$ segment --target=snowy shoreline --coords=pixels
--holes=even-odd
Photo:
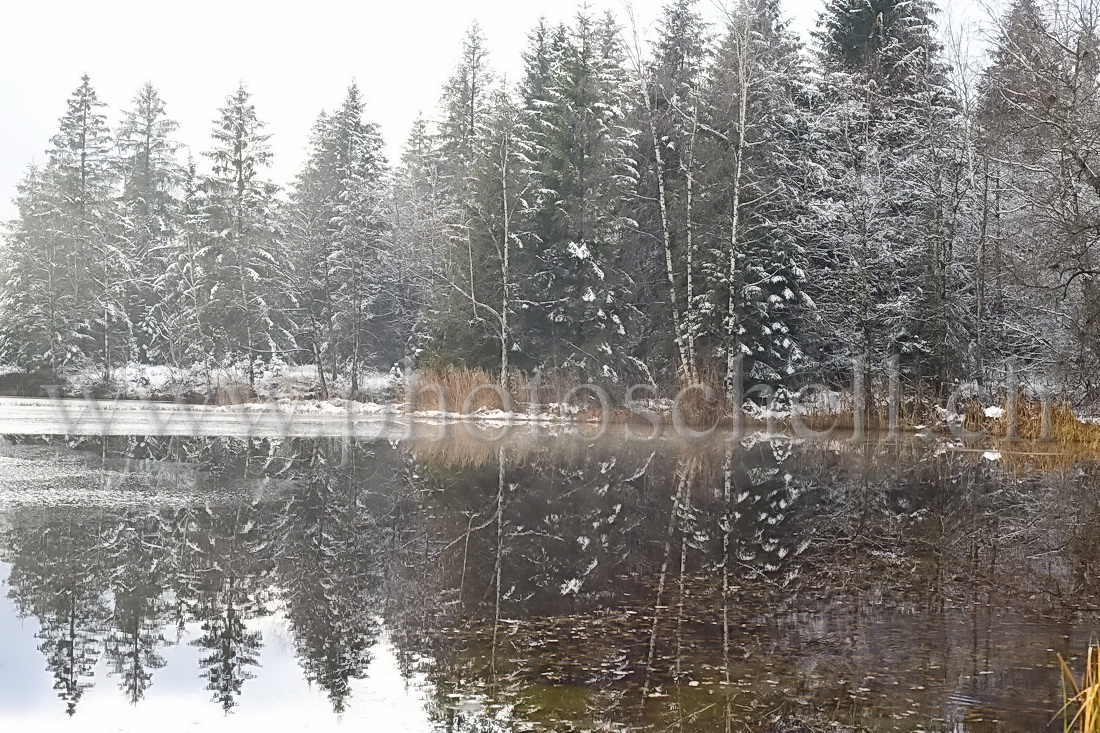
[[[360,402],[339,399],[322,401],[292,400],[219,406],[142,400],[105,400],[70,398],[53,399],[43,398],[0,397],[0,434],[21,435],[44,434],[99,435],[149,434],[154,435],[241,435],[301,437],[329,437],[342,436],[379,439],[396,439],[413,436],[417,425],[461,424],[466,423],[488,428],[525,424],[546,426],[572,424],[573,418],[547,413],[511,413],[498,410],[480,410],[471,414],[430,411],[409,412],[405,404]]]
[[[0,435],[24,436],[31,435],[111,436],[132,435],[195,437],[228,437],[339,438],[358,440],[414,440],[449,426],[463,426],[474,440],[497,440],[502,430],[523,429],[545,433],[583,433],[589,438],[603,436],[612,427],[635,439],[675,433],[687,440],[703,440],[738,429],[725,418],[714,425],[691,426],[675,418],[668,404],[646,404],[647,413],[632,413],[614,409],[605,419],[558,404],[540,405],[538,410],[515,412],[484,408],[468,413],[428,410],[412,411],[408,402],[360,402],[341,399],[313,400],[299,398],[221,405],[130,399],[0,397]],[[801,415],[811,424],[796,428],[788,411],[762,409],[745,414],[742,425],[758,436],[813,440],[856,439],[852,426],[836,421],[832,429],[824,423],[846,416],[839,413]],[[899,426],[895,433],[868,425],[861,440],[890,439],[894,435],[915,439],[961,441],[967,445],[987,439],[998,441],[998,434],[966,435],[960,432],[962,416],[945,412],[929,424]],[[1003,409],[989,406],[983,413],[988,420],[1004,419]],[[1086,417],[1081,423],[1096,424]]]

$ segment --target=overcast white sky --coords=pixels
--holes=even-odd
[[[180,123],[179,138],[198,156],[207,149],[209,132],[218,107],[241,79],[250,86],[259,116],[268,123],[276,158],[271,177],[280,184],[291,181],[303,159],[308,133],[320,110],[338,105],[350,80],[356,77],[367,100],[369,117],[380,124],[392,156],[398,152],[419,112],[429,115],[457,58],[463,34],[473,20],[479,20],[489,44],[493,67],[517,80],[527,33],[543,15],[553,22],[573,16],[576,2],[484,0],[314,1],[296,8],[271,2],[206,0],[172,3],[131,0],[72,1],[0,0],[0,221],[13,218],[15,186],[31,161],[42,161],[68,97],[86,71],[103,102],[107,102],[112,125],[145,80],[153,81],[167,102],[169,114]],[[785,10],[802,33],[813,27],[822,0],[785,0]],[[665,0],[631,0],[640,25],[650,28]],[[592,9],[608,8],[625,18],[625,0],[592,0]],[[700,8],[712,21],[720,19],[719,0],[700,0]]]

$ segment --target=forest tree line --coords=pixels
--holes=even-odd
[[[1100,135],[1100,7],[1083,0],[1015,0],[992,19],[985,56],[977,61],[966,50],[977,38],[936,27],[937,7],[929,0],[828,0],[808,45],[790,28],[777,0],[739,0],[717,26],[705,23],[695,0],[671,0],[647,43],[613,17],[582,10],[566,25],[540,24],[530,33],[518,84],[499,77],[477,24],[469,29],[435,115],[416,121],[398,161],[387,161],[379,128],[367,119],[364,96],[353,82],[343,102],[318,116],[302,172],[284,192],[267,177],[272,155],[262,120],[244,84],[225,100],[200,165],[176,140],[177,127],[156,87],[146,84],[113,128],[87,76],[71,96],[44,165],[30,168],[17,192],[18,217],[7,230],[0,271],[0,361],[53,374],[94,364],[108,381],[116,367],[132,362],[210,369],[235,365],[252,380],[270,363],[316,364],[324,393],[359,389],[360,373],[411,357],[423,365],[479,367],[500,377],[539,371],[602,384],[707,382],[732,388],[740,377],[793,388],[816,380],[844,386],[855,368],[871,385],[895,356],[907,383],[937,391],[956,383],[996,381],[1010,358],[1078,396],[1097,396],[1093,356],[1100,334]]]

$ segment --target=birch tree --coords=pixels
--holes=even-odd
[[[791,375],[802,354],[796,339],[797,320],[809,302],[802,293],[804,273],[799,228],[805,214],[803,195],[811,179],[805,177],[806,110],[807,78],[798,43],[773,0],[747,0],[729,14],[725,36],[717,52],[704,95],[705,107],[698,122],[701,132],[699,155],[708,163],[701,187],[706,253],[705,269],[709,292],[700,309],[709,352],[721,358],[726,387],[732,395],[738,389],[739,359],[748,358],[748,373],[758,380],[782,381]]]

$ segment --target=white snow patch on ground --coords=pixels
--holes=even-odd
[[[315,399],[323,394],[321,377],[315,365],[291,365],[278,362],[261,366],[255,373],[254,390],[250,386],[247,363],[209,368],[200,365],[182,369],[169,366],[132,363],[112,369],[109,382],[105,381],[101,365],[88,364],[68,369],[63,375],[64,391],[68,395],[103,394],[130,399],[170,399],[180,395],[199,400],[214,394],[239,392],[243,394],[255,393],[260,399]],[[399,381],[396,375],[368,369],[359,375],[358,395],[374,399],[388,399]],[[325,386],[329,395],[349,396],[350,385],[346,375],[334,380],[329,374]]]
[[[137,435],[324,437],[350,437],[366,439],[400,439],[408,436],[417,423],[475,423],[489,427],[505,427],[522,424],[557,424],[570,421],[570,416],[544,412],[524,413],[485,409],[469,414],[435,411],[409,412],[404,404],[385,404],[337,399],[321,401],[278,400],[222,406],[120,400],[0,398],[0,434],[23,435],[55,434],[62,435]]]

